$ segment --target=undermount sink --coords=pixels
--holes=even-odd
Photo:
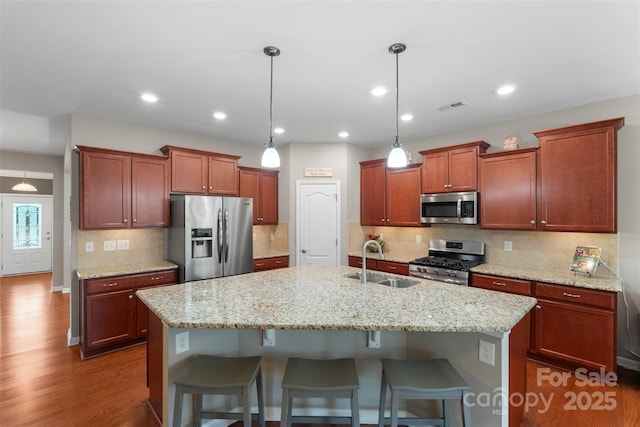
[[[396,288],[405,288],[413,286],[421,282],[417,280],[407,279],[402,278],[398,278],[376,273],[367,272],[367,283],[373,283]],[[357,272],[346,275],[347,278],[361,280],[361,272]]]

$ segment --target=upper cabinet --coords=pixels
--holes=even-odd
[[[480,220],[480,228],[536,230],[537,225],[536,208],[537,204],[536,179],[536,156],[537,148],[524,149],[481,154],[479,162]]]
[[[538,204],[539,229],[553,231],[605,232],[612,233],[617,232],[617,208],[616,204],[617,184],[617,132],[624,124],[624,117],[534,133],[540,142],[538,176],[540,190]]]
[[[164,146],[160,150],[171,158],[171,192],[178,193],[209,194],[237,196],[239,192],[238,183],[238,167],[237,162],[240,157],[231,155],[204,151],[172,146]]]
[[[361,168],[361,204],[360,209],[361,225],[420,226],[420,212],[419,205],[421,169],[419,164],[413,164],[401,169],[386,169],[386,159],[360,162]]]
[[[482,140],[459,145],[419,151],[423,158],[421,191],[423,194],[434,193],[469,191],[477,191],[478,169],[478,155],[485,152],[490,145]]]
[[[239,168],[239,193],[240,197],[244,197],[253,198],[253,224],[256,225],[278,224],[278,171],[240,166]]]
[[[138,154],[90,147],[79,146],[75,148],[80,156],[80,229],[113,229],[169,226],[169,166],[167,157]]]

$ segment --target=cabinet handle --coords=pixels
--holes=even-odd
[[[112,283],[104,284],[103,283],[103,287],[112,287],[117,286],[117,282]]]
[[[535,220],[531,220],[530,223],[531,225],[532,223],[532,225],[536,223],[536,221]]]
[[[136,220],[135,218],[131,221],[135,223],[136,221],[137,223],[137,218]],[[126,222],[126,221],[125,220],[125,222]]]
[[[541,306],[540,305],[536,305],[536,309],[539,310],[541,310]]]
[[[568,297],[575,298],[579,298],[582,296],[578,294],[573,294],[565,292],[563,292],[563,295]]]
[[[258,267],[261,267],[265,265],[262,263],[256,263],[257,268]]]
[[[211,186],[209,186],[209,190],[212,190],[214,188]]]
[[[153,281],[157,280],[161,280],[163,277],[164,276],[160,276],[156,277],[152,277],[151,280]]]
[[[126,223],[129,221],[126,219],[124,219],[123,222]]]
[[[543,221],[542,219],[541,224],[546,225],[547,223],[544,219]]]
[[[449,187],[448,186],[446,183],[444,186],[445,189]]]
[[[277,264],[281,264],[284,262],[282,261],[276,260],[275,263]]]
[[[204,191],[206,188],[206,186],[203,185],[202,188]]]
[[[133,299],[133,295],[129,295],[128,298],[129,300]]]
[[[497,286],[506,286],[506,284],[504,283],[493,281],[492,283]]]
[[[390,270],[395,270],[398,268],[394,266],[388,266],[386,267]]]

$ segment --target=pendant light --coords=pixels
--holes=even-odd
[[[15,185],[12,187],[12,191],[35,192],[36,192],[37,188],[31,184],[27,183],[26,180],[26,172],[25,170],[23,181]]]
[[[280,160],[279,155],[276,149],[276,145],[273,141],[273,113],[272,115],[273,107],[273,57],[280,55],[280,50],[276,47],[272,46],[268,46],[263,49],[265,54],[271,58],[270,96],[269,130],[269,141],[266,145],[266,148],[262,156],[261,165],[264,167],[275,168],[280,167]]]
[[[399,140],[399,134],[398,129],[399,123],[399,83],[398,60],[398,55],[406,50],[406,45],[401,43],[396,43],[391,45],[388,49],[390,53],[395,54],[396,58],[396,118],[395,116],[396,124],[395,141],[394,141],[391,152],[389,154],[387,161],[387,166],[391,168],[398,168],[407,166],[408,163],[406,154]]]

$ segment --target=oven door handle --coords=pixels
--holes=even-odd
[[[462,199],[460,198],[458,198],[457,203],[457,217],[459,222],[462,222],[462,217],[461,219],[462,211],[461,213],[462,205]]]

